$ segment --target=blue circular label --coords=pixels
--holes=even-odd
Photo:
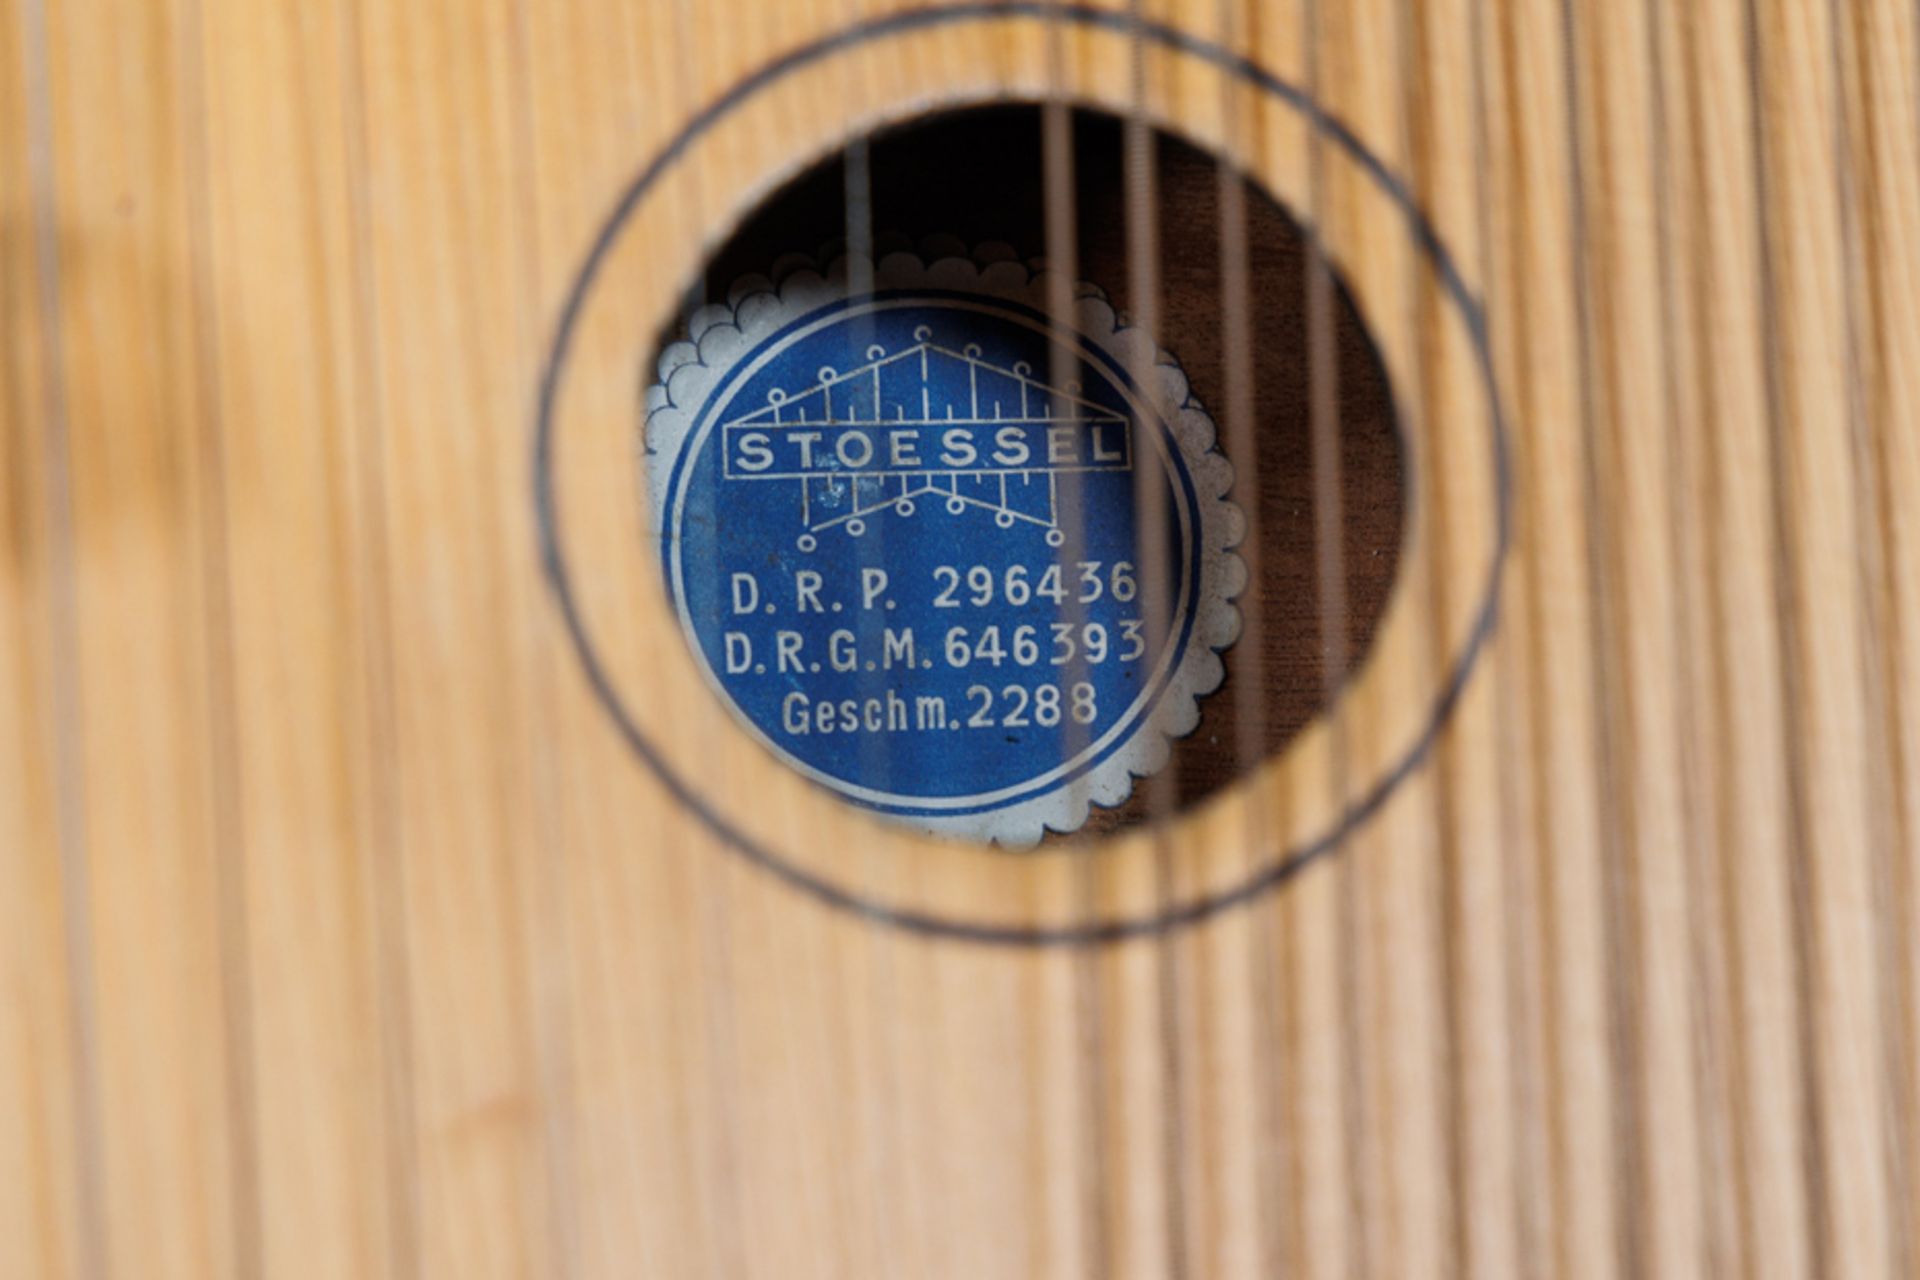
[[[706,674],[754,735],[793,766],[857,803],[936,829],[1018,840],[1037,839],[1033,802],[1080,784],[1083,819],[1088,773],[1127,751],[1180,669],[1202,607],[1202,499],[1173,423],[1111,350],[1055,328],[1022,301],[923,287],[836,298],[733,345],[722,367],[710,367],[697,403],[681,405],[672,439],[653,439],[660,541],[673,602]],[[1143,555],[1139,510],[1163,510],[1161,546]],[[993,819],[1009,811],[1029,815],[1011,831]],[[1121,780],[1158,764],[1136,760]],[[1094,796],[1113,803],[1111,784]]]

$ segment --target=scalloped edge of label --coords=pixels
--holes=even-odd
[[[1083,772],[1042,793],[988,810],[960,815],[901,815],[870,805],[770,742],[708,669],[696,635],[685,636],[703,673],[728,712],[778,760],[879,819],[944,836],[1029,848],[1049,833],[1070,834],[1084,825],[1093,807],[1114,808],[1128,801],[1137,781],[1168,766],[1173,742],[1194,733],[1201,720],[1200,700],[1219,689],[1226,673],[1220,655],[1240,636],[1241,618],[1234,601],[1248,586],[1245,563],[1235,551],[1245,535],[1245,516],[1229,498],[1235,471],[1219,448],[1215,421],[1192,396],[1188,378],[1175,357],[1111,306],[1103,290],[1075,280],[1071,332],[1130,372],[1152,370],[1149,383],[1134,390],[1157,410],[1193,481],[1200,570],[1191,638],[1157,697],[1114,749]],[[656,458],[676,459],[711,394],[741,358],[792,321],[847,300],[853,268],[877,290],[935,289],[1009,301],[1046,314],[1051,283],[1043,260],[1024,262],[1005,244],[988,241],[971,250],[952,236],[929,236],[914,246],[898,236],[879,240],[873,260],[855,260],[831,244],[817,255],[789,254],[776,260],[769,273],[743,276],[729,288],[726,302],[701,306],[687,319],[688,338],[666,345],[657,359],[657,380],[646,388],[641,470],[651,532],[663,541],[671,535],[661,526],[672,465],[655,465]]]

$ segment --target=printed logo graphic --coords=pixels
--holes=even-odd
[[[1117,805],[1198,721],[1197,700],[1221,681],[1219,653],[1237,634],[1239,512],[1224,500],[1232,474],[1177,365],[1084,288],[1069,331],[1047,321],[1044,282],[1016,263],[935,262],[896,253],[873,268],[871,289],[851,294],[844,269],[741,282],[731,304],[696,316],[693,339],[665,351],[647,422],[646,476],[672,602],[704,674],[746,727],[777,756],[847,799],[927,830],[1022,845],[1084,823],[1089,804]],[[1149,531],[1141,511],[1165,513]]]
[[[914,345],[893,356],[877,345],[867,349],[868,365],[843,375],[821,365],[817,386],[795,394],[775,387],[768,394],[768,407],[723,425],[726,480],[798,480],[805,552],[818,545],[814,533],[839,526],[857,538],[873,514],[914,514],[916,499],[927,495],[958,516],[971,506],[989,512],[1003,530],[1022,520],[1044,529],[1047,546],[1062,546],[1057,478],[1062,472],[1131,471],[1128,417],[1078,395],[1041,385],[1023,360],[1003,369],[985,362],[978,342],[956,351],[932,343],[930,325],[913,330]],[[1035,476],[1045,478],[1044,507],[1033,510]],[[963,385],[967,394],[958,407],[948,389]],[[854,486],[852,508],[839,500],[848,484]],[[938,447],[930,456],[921,452],[926,440]]]

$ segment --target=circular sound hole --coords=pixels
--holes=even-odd
[[[1311,385],[1310,246],[1297,223],[1259,188],[1236,176],[1224,180],[1215,157],[1169,135],[1153,135],[1153,214],[1158,229],[1156,342],[1184,368],[1194,398],[1212,415],[1235,476],[1229,498],[1246,514],[1251,542],[1241,552],[1253,574],[1237,601],[1243,624],[1238,640],[1220,653],[1226,679],[1200,702],[1195,732],[1174,741],[1163,781],[1140,785],[1117,807],[1094,809],[1079,834],[1102,833],[1176,812],[1222,788],[1277,751],[1327,706],[1364,660],[1389,597],[1402,545],[1406,489],[1400,436],[1383,363],[1346,290],[1335,279],[1328,308],[1332,358],[1320,363],[1321,387]],[[1024,258],[1046,254],[1048,222],[1040,108],[1002,105],[924,118],[868,138],[850,184],[844,155],[809,170],[764,200],[713,254],[679,318],[660,335],[660,348],[688,335],[688,318],[748,275],[767,273],[781,258],[847,240],[849,192],[863,193],[876,246],[946,244],[955,253],[997,241]],[[1128,251],[1128,177],[1123,123],[1109,115],[1079,110],[1072,115],[1072,185],[1077,278],[1100,288],[1123,314],[1139,314]],[[1231,350],[1226,321],[1231,290],[1222,273],[1222,204],[1227,182],[1239,183],[1245,212],[1245,293],[1251,341]],[[1313,436],[1315,395],[1339,422],[1339,542],[1319,545]],[[922,519],[966,505],[955,496],[902,497],[890,505],[893,518]],[[1229,420],[1231,390],[1250,389],[1251,451],[1236,447]],[[1339,597],[1323,601],[1322,581],[1337,568]]]

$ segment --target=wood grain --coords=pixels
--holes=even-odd
[[[634,209],[586,302],[554,411],[556,536],[612,675],[693,795],[803,871],[879,905],[1044,935],[1208,903],[1324,833],[1400,755],[1472,629],[1503,491],[1512,502],[1496,624],[1431,752],[1331,854],[1187,926],[1089,945],[993,945],[832,907],[746,859],[639,760],[586,680],[543,564],[531,459],[542,377],[571,284],[621,193],[698,112],[813,40],[907,11],[891,1],[18,3],[0,21],[0,1277],[427,1276],[1902,1275],[1920,1265],[1920,516],[1920,30],[1906,0],[1275,0],[1152,0],[1139,17],[1231,50],[1317,100],[1412,196],[1478,302],[1508,448],[1505,490],[1488,465],[1489,391],[1468,324],[1377,175],[1302,112],[1196,53],[1072,11],[1052,35],[1031,4],[896,27],[793,65],[713,120]],[[1296,641],[1313,622],[1314,544],[1286,532],[1314,500],[1306,288],[1285,215],[1324,238],[1391,389],[1403,450],[1366,453],[1364,397],[1346,398],[1351,501],[1405,483],[1405,507],[1358,508],[1343,555],[1391,542],[1347,637],[1364,661],[1332,698],[1311,646],[1243,652],[1235,680],[1300,695],[1260,706],[1265,758],[1191,762],[1181,811],[1015,857],[885,830],[774,765],[705,693],[643,567],[629,471],[637,382],[692,284],[813,223],[757,204],[866,129],[1056,93],[1186,138],[1163,164],[1161,333],[1225,423],[1233,394],[1210,151],[1228,154],[1279,207],[1249,220],[1262,394],[1262,619]],[[1127,296],[1125,173],[1099,149],[1080,192],[1086,274]],[[947,139],[961,174],[1017,164],[1025,225],[1045,240],[1034,150]],[[898,220],[1012,216],[920,197]],[[1234,748],[1246,700],[1221,703],[1220,738]]]

